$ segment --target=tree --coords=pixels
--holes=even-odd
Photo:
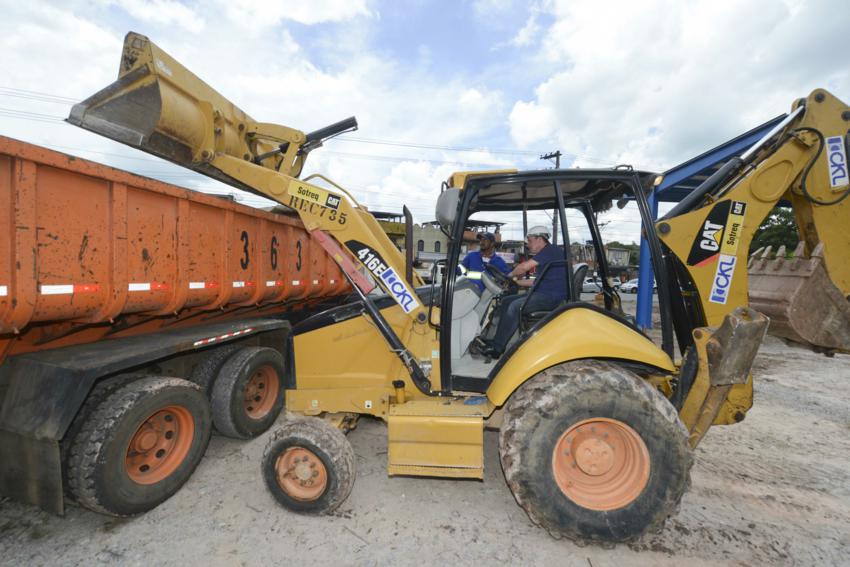
[[[784,245],[789,252],[795,248],[799,241],[799,235],[793,213],[790,208],[776,206],[755,233],[750,248],[750,253],[765,246],[772,246],[774,251]]]

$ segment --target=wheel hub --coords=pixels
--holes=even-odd
[[[136,441],[135,446],[137,452],[142,453],[147,452],[156,445],[160,437],[156,431],[149,427],[145,427],[145,431],[140,431],[136,436]]]
[[[639,434],[628,425],[618,420],[607,418],[590,418],[568,427],[556,442],[552,455],[552,471],[556,484],[565,496],[582,507],[600,511],[613,510],[627,506],[640,495],[648,482],[650,471],[650,459],[648,449]]]
[[[243,391],[243,404],[246,414],[253,419],[260,419],[266,416],[271,411],[275,404],[278,396],[280,386],[278,373],[270,366],[263,366],[257,370],[251,378],[247,382]]]
[[[290,447],[279,456],[275,465],[278,484],[283,491],[293,499],[304,501],[310,501],[318,499],[325,491],[328,481],[327,469],[321,459],[314,452],[302,447]]]
[[[614,459],[613,448],[609,444],[602,440],[597,438],[583,440],[575,450],[575,460],[579,468],[588,475],[597,476],[602,475],[610,471],[614,464]]]
[[[173,405],[165,407],[154,413],[141,423],[128,444],[124,460],[125,470],[129,478],[135,482],[144,485],[157,483],[169,476],[182,464],[189,452],[194,438],[195,426],[193,416],[186,407]]]

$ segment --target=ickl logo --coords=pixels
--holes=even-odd
[[[844,145],[844,140],[842,136],[833,136],[826,139],[827,149],[827,158],[831,188],[842,187],[850,183],[850,177],[848,174],[848,168],[847,157]]]
[[[733,256],[721,254],[715,274],[713,285],[710,294],[709,300],[715,303],[726,304],[728,297],[728,293],[732,283],[737,259]]]

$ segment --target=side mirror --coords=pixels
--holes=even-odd
[[[461,190],[457,188],[448,188],[440,194],[436,206],[435,214],[436,218],[443,230],[448,230],[454,223],[456,219],[458,210],[458,206],[460,198]]]

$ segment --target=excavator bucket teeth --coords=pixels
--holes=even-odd
[[[791,258],[785,256],[785,248],[781,247],[773,258],[770,248],[757,250],[750,258],[748,266],[750,307],[770,317],[769,333],[811,346],[817,350],[850,352],[850,302],[830,280],[823,262],[823,245],[819,244],[807,258],[804,254],[804,245],[801,241]]]

